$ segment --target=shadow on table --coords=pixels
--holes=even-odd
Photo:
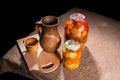
[[[23,63],[19,65],[6,59],[1,59],[0,64],[0,80],[10,80],[8,79],[13,80],[31,80],[36,79],[30,72],[27,68],[27,65],[26,67],[23,61]]]
[[[83,51],[83,53],[81,59],[81,63],[79,67],[77,69],[73,70],[69,70],[64,67],[63,68],[63,63],[61,63],[59,67],[54,71],[49,73],[44,73],[37,71],[33,70],[31,71],[35,77],[37,77],[39,80],[41,76],[43,78],[41,79],[49,80],[47,79],[52,80],[99,80],[100,78],[100,74],[98,70],[98,68],[93,57],[92,56],[88,48],[86,47]]]
[[[86,47],[83,51],[83,53],[81,59],[81,63],[79,67],[77,69],[73,70],[69,70],[63,67],[63,64],[61,63],[58,68],[54,71],[49,73],[43,73],[39,71],[33,70],[28,70],[26,65],[25,67],[25,64],[22,57],[21,56],[21,61],[24,63],[22,63],[19,65],[15,64],[17,63],[12,63],[11,61],[7,60],[4,59],[2,63],[9,65],[8,67],[15,73],[17,73],[21,75],[32,79],[45,80],[54,80],[52,79],[57,80],[99,80],[100,78],[100,76],[97,65],[96,64],[93,57],[92,56],[88,48]],[[6,68],[7,70],[7,67]]]
[[[0,80],[33,80],[30,78],[28,78],[19,74],[11,72],[6,72],[0,75]]]
[[[2,71],[3,76],[1,77],[9,75],[14,76],[16,76],[20,78],[21,76],[21,80],[23,77],[23,80],[24,80],[25,77],[26,79],[26,80],[30,79],[28,78],[35,80],[64,80],[63,66],[61,61],[60,59],[60,63],[58,67],[53,71],[48,73],[44,73],[37,70],[29,70],[29,69],[25,61],[24,62],[24,58],[22,54],[20,59],[21,63],[20,65],[19,63],[19,65],[7,59],[3,59],[0,63],[4,65],[0,67],[0,70],[4,68],[2,67],[5,67],[3,71],[8,73],[3,73]],[[4,70],[8,68],[11,70]],[[59,58],[60,58],[60,55],[57,54]],[[12,73],[9,73],[10,72]],[[14,74],[15,73],[17,74]]]
[[[79,67],[75,70],[69,70],[65,68],[64,69],[64,73],[66,77],[65,76],[65,80],[99,80],[100,79],[100,75],[98,71],[98,68],[90,52],[88,48],[86,47],[83,51],[83,53],[81,59],[81,63]]]

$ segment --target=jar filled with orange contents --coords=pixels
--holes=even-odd
[[[80,13],[74,13],[72,14],[71,14],[67,20],[66,20],[64,28],[65,32],[65,39],[67,40],[72,39],[77,40],[82,44],[83,44],[85,48],[87,40],[88,35],[88,31],[89,27],[88,29],[88,24],[86,20],[85,15],[84,15]]]
[[[82,45],[78,42],[74,40],[69,40],[65,41],[65,43],[63,49],[63,63],[64,67],[65,67],[70,70],[73,70],[79,67],[80,63],[81,57],[83,46],[84,45]]]

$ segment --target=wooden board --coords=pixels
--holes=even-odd
[[[54,71],[58,67],[60,63],[60,59],[57,55],[56,53],[48,53],[44,51],[43,50],[40,45],[39,43],[38,53],[36,54],[28,53],[26,50],[26,48],[23,42],[24,40],[28,38],[33,37],[37,38],[39,41],[39,35],[37,34],[33,34],[35,35],[31,35],[24,38],[18,39],[17,42],[21,52],[26,63],[29,70],[36,70],[44,73],[48,73]]]

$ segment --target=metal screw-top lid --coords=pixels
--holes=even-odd
[[[74,13],[70,15],[71,22],[72,21],[81,21],[85,19],[85,16],[83,14],[79,13]]]

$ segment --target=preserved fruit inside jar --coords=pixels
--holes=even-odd
[[[83,43],[84,47],[85,47],[87,41],[88,33],[88,24],[84,15],[80,13],[74,13],[72,14],[71,14],[67,20],[66,20],[64,28],[65,32],[65,39],[67,40],[71,39],[78,40],[82,45]]]
[[[64,45],[63,50],[63,64],[67,69],[72,70],[78,68],[80,64],[81,57],[83,46],[84,45],[80,45],[80,43],[73,40],[67,40]]]

